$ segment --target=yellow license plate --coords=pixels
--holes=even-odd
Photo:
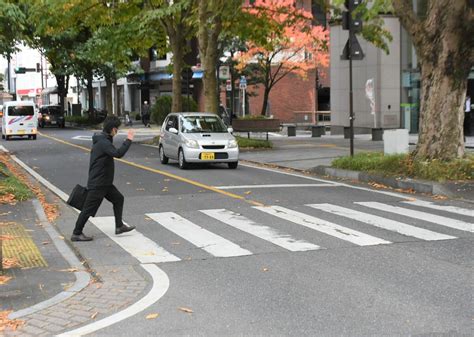
[[[204,160],[214,160],[215,158],[215,154],[213,153],[201,153],[201,159]]]
[[[18,134],[25,134],[25,130],[18,130]]]

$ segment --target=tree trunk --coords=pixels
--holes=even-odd
[[[113,87],[113,82],[111,78],[107,77],[105,78],[106,82],[106,106],[105,108],[107,112],[107,114],[113,114],[113,97],[112,93]]]
[[[61,108],[61,111],[64,111],[65,93],[65,76],[63,75],[56,75],[55,73],[55,77],[57,82],[57,88],[59,99],[59,104]]]
[[[120,98],[118,93],[118,89],[117,80],[115,77],[113,81],[114,95],[115,100],[114,109],[114,113],[115,115],[120,116],[121,114],[121,110],[119,109],[120,105]]]
[[[209,41],[208,50],[204,62],[203,61],[204,71],[203,84],[205,100],[205,111],[215,113],[217,114],[218,110],[218,99],[217,101],[218,94],[217,89],[216,66],[216,62],[215,62],[217,46],[217,41]]]
[[[205,103],[205,111],[215,113],[217,114],[218,110],[217,90],[216,67],[216,60],[218,47],[217,42],[219,36],[222,29],[221,17],[218,15],[213,15],[210,11],[216,8],[211,8],[213,4],[205,0],[199,0],[199,29],[198,33],[199,43],[199,49],[201,61],[204,73],[203,80],[203,87]]]
[[[94,106],[93,87],[93,76],[92,72],[91,72],[87,74],[87,78],[86,79],[87,83],[88,103],[88,107],[89,119],[95,119]]]
[[[467,86],[467,81],[458,81],[455,77],[448,74],[445,69],[438,67],[422,66],[421,86],[420,121],[419,139],[416,150],[416,156],[422,158],[448,160],[458,157],[462,157],[464,153],[463,124],[464,116],[464,102]]]
[[[172,112],[182,112],[182,81],[183,59],[184,50],[183,52],[184,45],[182,40],[177,38],[176,41],[172,41],[173,61],[173,68],[172,91]]]
[[[416,150],[416,157],[422,159],[432,159],[449,160],[462,157],[464,153],[463,124],[464,113],[463,108],[469,72],[474,61],[474,54],[472,50],[474,31],[474,25],[472,11],[466,0],[438,0],[429,2],[425,13],[415,13],[410,2],[399,0],[393,0],[393,6],[403,26],[412,38],[419,59],[421,70],[421,90],[419,139]]]
[[[266,86],[265,85],[264,94],[262,107],[261,114],[262,116],[266,116],[267,109],[269,96],[270,90],[270,88]]]

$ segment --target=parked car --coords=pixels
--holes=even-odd
[[[57,126],[61,128],[65,128],[65,118],[64,113],[59,105],[47,105],[45,106],[41,106],[39,110],[38,119],[39,125],[42,129],[46,126]]]
[[[180,168],[183,169],[187,168],[189,163],[227,163],[229,168],[234,169],[238,167],[239,148],[236,139],[231,133],[233,132],[232,128],[227,128],[221,118],[215,114],[209,113],[171,113],[166,117],[161,130],[159,145],[159,153],[161,164],[167,164],[169,159],[177,160]]]
[[[2,119],[1,123],[2,127],[2,138],[8,141],[15,136],[26,136],[30,139],[36,140],[37,134],[37,129],[38,125],[34,102],[32,101],[13,101],[5,103],[2,109]]]

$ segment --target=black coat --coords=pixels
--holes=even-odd
[[[92,138],[93,140],[93,144],[91,152],[89,170],[89,176],[87,186],[88,189],[104,188],[113,185],[114,175],[114,158],[122,158],[128,150],[131,144],[129,139],[125,140],[121,147],[118,149],[113,146],[113,137],[103,132],[101,133],[96,133]]]

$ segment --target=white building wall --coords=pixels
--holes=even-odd
[[[370,103],[365,95],[365,86],[368,79],[374,79],[376,103],[376,111],[377,127],[394,128],[400,127],[400,23],[396,17],[385,17],[385,27],[391,32],[393,39],[389,46],[390,54],[386,55],[384,51],[380,50],[359,36],[357,38],[365,55],[364,59],[359,61],[353,60],[353,96],[355,120],[354,124],[358,132],[369,132],[374,126],[374,117],[370,112]],[[331,26],[330,35],[330,64],[331,94],[331,129],[333,133],[342,133],[344,126],[349,126],[349,61],[339,59],[348,38],[348,31],[342,30],[342,26],[337,26]]]

